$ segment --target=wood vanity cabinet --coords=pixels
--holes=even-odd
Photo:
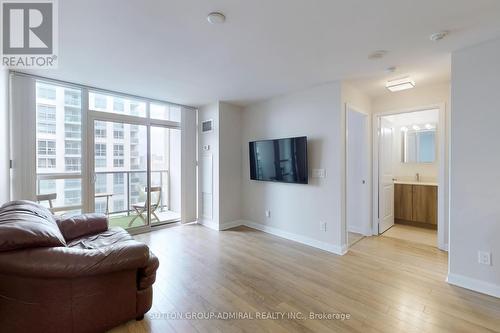
[[[437,228],[437,186],[427,185],[395,184],[394,198],[395,202],[394,210],[396,222],[400,223],[413,224],[433,228]]]

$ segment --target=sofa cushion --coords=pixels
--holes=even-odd
[[[0,206],[0,251],[6,251],[25,248],[42,247],[53,247],[66,246],[65,241],[50,211],[46,208],[33,202],[27,201],[13,201]]]
[[[67,242],[80,237],[87,235],[91,235],[99,233],[108,230],[108,220],[106,216],[107,215],[94,213],[92,214],[85,214],[77,215],[69,217],[56,217],[55,219],[59,229]]]

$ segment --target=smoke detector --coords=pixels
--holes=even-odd
[[[224,14],[219,12],[210,12],[207,17],[207,21],[212,24],[221,24],[225,22],[226,18]]]
[[[369,53],[368,59],[373,60],[375,60],[383,58],[388,52],[389,51],[383,50],[378,50],[376,51],[375,51],[370,54]]]
[[[392,66],[387,68],[386,67],[385,71],[387,74],[391,74],[395,72],[396,72],[397,68],[396,66]]]
[[[439,31],[441,32],[437,32],[430,35],[430,37],[429,37],[431,41],[436,42],[441,40],[445,38],[449,33],[449,31]]]

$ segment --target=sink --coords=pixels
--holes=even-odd
[[[421,185],[434,186],[438,186],[438,183],[435,181],[425,181],[407,180],[395,180],[394,183],[395,184],[415,185]]]

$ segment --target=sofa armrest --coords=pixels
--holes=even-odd
[[[105,214],[84,214],[65,218],[56,218],[56,221],[59,228],[66,241],[70,241],[77,238],[87,235],[96,234],[108,230],[108,220]]]
[[[141,268],[138,272],[138,290],[143,290],[148,288],[153,285],[156,279],[156,272],[159,266],[159,260],[150,250],[148,259],[145,267]]]
[[[22,276],[46,278],[71,278],[104,274],[118,271],[140,269],[147,267],[149,256],[149,248],[144,244],[131,239],[117,244],[102,248],[90,250],[86,250],[64,247],[42,248],[16,251],[12,251],[0,253],[0,273]]]

